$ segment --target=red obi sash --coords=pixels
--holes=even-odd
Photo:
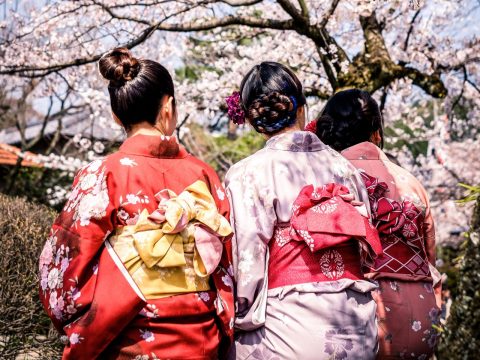
[[[377,232],[370,223],[363,203],[354,200],[353,196],[345,186],[331,183],[321,187],[315,188],[311,185],[305,186],[293,204],[291,222],[282,226],[277,226],[273,238],[269,244],[270,255],[269,266],[269,281],[268,285],[270,289],[282,286],[312,282],[333,281],[345,278],[356,280],[362,279],[361,264],[364,261],[371,263],[375,257],[381,253],[381,247]]]
[[[361,172],[362,177],[368,192],[372,214],[372,220],[380,235],[381,242],[383,249],[383,254],[377,258],[372,266],[366,266],[363,271],[367,273],[376,272],[430,277],[430,273],[423,235],[423,229],[424,217],[421,211],[411,202],[406,200],[399,202],[388,198],[383,195],[388,191],[388,187],[385,182],[381,182],[376,178],[370,176],[363,172]]]

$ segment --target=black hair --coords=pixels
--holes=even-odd
[[[338,151],[341,151],[347,148],[362,142],[369,141],[371,137],[376,131],[380,131],[381,141],[381,146],[383,149],[383,119],[378,104],[368,92],[358,89],[348,89],[350,90],[339,91],[330,98],[321,113],[316,125],[316,134],[323,142]]]
[[[255,66],[246,74],[241,83],[240,88],[240,97],[247,119],[254,128],[259,132],[269,134],[274,134],[285,128],[294,124],[296,120],[296,112],[299,107],[306,104],[306,100],[301,83],[292,70],[281,64],[274,62],[264,62]]]
[[[99,70],[103,77],[109,80],[108,91],[109,91],[112,110],[128,132],[133,125],[146,121],[151,124],[155,125],[161,105],[161,101],[164,96],[170,96],[174,97],[174,87],[172,78],[167,69],[157,62],[151,60],[135,59],[127,48],[115,48],[102,56],[99,62]]]

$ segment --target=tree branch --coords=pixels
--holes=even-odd
[[[241,17],[231,15],[217,19],[211,19],[198,24],[194,22],[179,24],[173,24],[161,22],[146,28],[138,37],[131,40],[122,46],[130,49],[142,43],[152,35],[155,31],[160,30],[172,32],[184,32],[209,30],[220,27],[224,27],[232,25],[243,25],[255,28],[262,28],[282,30],[293,30],[293,21],[289,20],[283,21],[271,19],[261,19],[249,16]],[[82,65],[98,61],[103,54],[97,54],[90,57],[80,58],[67,62],[43,67],[33,66],[17,67],[19,66],[4,66],[7,68],[0,70],[0,74],[7,75],[17,75],[31,78],[42,77],[50,74],[70,67]]]
[[[403,50],[405,51],[408,47],[409,40],[412,33],[413,32],[414,24],[421,11],[421,8],[419,8],[415,13],[411,21],[409,29],[404,43]]]
[[[340,1],[341,0],[333,0],[328,11],[327,12],[325,16],[322,20],[319,25],[321,28],[325,28],[328,23],[329,20],[334,13]]]

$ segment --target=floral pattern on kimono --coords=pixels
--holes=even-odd
[[[434,267],[435,261],[435,237],[434,224],[427,195],[425,189],[410,173],[390,161],[380,148],[369,142],[364,142],[346,149],[342,153],[350,162],[370,176],[365,176],[372,185],[366,186],[371,194],[374,223],[378,226],[383,246],[385,250],[383,258],[379,258],[378,265],[368,270],[366,277],[378,280],[379,288],[374,294],[377,305],[379,340],[379,357],[391,359],[426,359],[432,356],[436,344],[440,296],[440,275]],[[379,200],[387,205],[379,216],[379,221],[375,220]],[[391,212],[384,211],[389,205]],[[371,176],[376,178],[373,182]]]
[[[180,351],[185,353],[218,355],[219,346],[226,352],[233,335],[233,319],[234,315],[231,246],[229,237],[222,239],[220,263],[210,276],[211,282],[210,290],[206,294],[189,293],[172,296],[162,299],[151,299],[147,301],[107,239],[119,228],[135,223],[142,211],[154,212],[158,206],[157,193],[166,189],[178,193],[197,181],[204,183],[212,196],[219,213],[224,217],[228,216],[229,206],[218,177],[210,167],[186,152],[174,138],[164,140],[159,136],[135,135],[125,141],[118,151],[100,160],[96,160],[79,171],[75,178],[70,197],[55,222],[40,257],[40,297],[47,313],[65,341],[64,358],[86,359],[97,358],[102,352],[102,359],[112,355],[111,348],[119,354],[127,344],[121,342],[125,334],[135,333],[139,346],[132,357],[152,353],[161,358],[165,356],[165,351],[178,351],[174,344],[188,333],[192,340],[191,344],[183,343]],[[202,330],[190,330],[188,322],[180,321],[185,311],[193,305],[191,328],[209,326],[208,340],[203,339]],[[166,346],[161,326],[164,316],[175,320],[169,332],[174,337],[168,340],[172,345]],[[194,339],[200,339],[210,350],[202,349],[202,345],[193,348]]]
[[[362,333],[361,338],[354,336],[354,343],[362,341],[366,359],[373,358],[376,341],[374,317],[375,307],[370,294],[375,285],[366,280],[341,279],[323,282],[290,285],[272,289],[268,289],[269,242],[276,241],[274,234],[279,225],[290,223],[294,202],[301,190],[307,185],[312,185],[316,188],[329,183],[345,186],[356,200],[364,203],[369,214],[368,196],[358,171],[339,154],[324,144],[312,132],[294,131],[275,136],[268,140],[264,148],[233,166],[226,175],[226,187],[231,206],[231,222],[234,229],[233,244],[233,262],[237,289],[237,315],[235,325],[240,331],[228,359],[285,359],[289,358],[320,359],[332,357],[327,352],[319,356],[319,346],[331,352],[341,353],[340,348],[331,341],[331,345],[327,345],[328,340],[324,331],[313,339],[308,323],[312,317],[319,319],[320,328],[334,327]],[[352,316],[332,319],[323,309],[344,306],[348,298]],[[286,326],[279,314],[286,310],[290,325]],[[303,348],[302,339],[311,339]],[[349,345],[345,345],[343,350],[348,352]],[[358,326],[350,329],[354,321]]]

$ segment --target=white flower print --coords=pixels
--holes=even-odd
[[[390,286],[393,291],[398,291],[398,283],[395,281],[390,281],[389,284],[390,282]]]
[[[240,273],[244,274],[249,272],[250,271],[253,264],[253,257],[252,253],[248,250],[242,250],[240,254],[240,260],[238,266]]]
[[[137,164],[134,160],[127,157],[120,159],[120,164],[126,166],[131,166],[129,167],[137,166]]]
[[[140,311],[139,315],[144,316],[150,318],[157,318],[158,316],[158,310],[155,304],[148,304]]]
[[[50,308],[54,309],[57,305],[57,295],[56,291],[52,291],[50,294],[49,301]]]
[[[233,281],[231,277],[227,274],[223,276],[222,275],[222,280],[225,285],[231,288],[233,288]]]
[[[140,329],[141,337],[143,339],[147,342],[151,342],[155,340],[154,334],[151,331],[145,330]]]
[[[108,192],[105,190],[97,194],[89,193],[83,196],[78,207],[78,217],[81,226],[85,226],[89,225],[91,218],[99,219],[103,218],[106,214],[106,210],[109,203],[109,199]]]
[[[150,355],[138,355],[133,359],[136,360],[148,360],[150,359],[149,356]]]
[[[337,200],[333,198],[329,200],[319,204],[312,207],[311,210],[317,213],[325,214],[329,214],[335,212],[338,206]]]
[[[80,184],[80,188],[85,191],[93,187],[95,184],[97,180],[97,176],[95,174],[91,173],[89,174],[87,174],[82,180]]]
[[[70,336],[69,341],[71,345],[74,345],[80,343],[83,338],[82,337],[81,338],[79,333],[72,333]]]
[[[51,242],[49,241],[47,241],[44,247],[40,256],[40,267],[47,265],[51,263],[53,259],[53,246]]]
[[[234,317],[230,318],[229,327],[231,329],[233,329],[234,325],[234,318],[232,318]]]
[[[99,169],[102,164],[102,160],[98,159],[99,160],[95,160],[88,165],[86,169],[89,172],[95,172]]]
[[[208,292],[200,292],[198,293],[199,299],[200,299],[205,302],[208,302],[210,300],[210,296]]]
[[[225,199],[225,195],[224,191],[220,188],[216,186],[214,187],[216,187],[216,191],[218,199],[222,201]]]
[[[140,202],[140,198],[137,195],[133,194],[127,194],[126,197],[127,202],[133,205],[137,204],[137,202]]]
[[[60,284],[61,276],[59,269],[55,268],[51,269],[48,275],[48,285],[50,289],[55,289]]]
[[[421,330],[421,321],[413,321],[412,326],[412,330],[414,330],[415,332],[419,332],[417,331]]]

